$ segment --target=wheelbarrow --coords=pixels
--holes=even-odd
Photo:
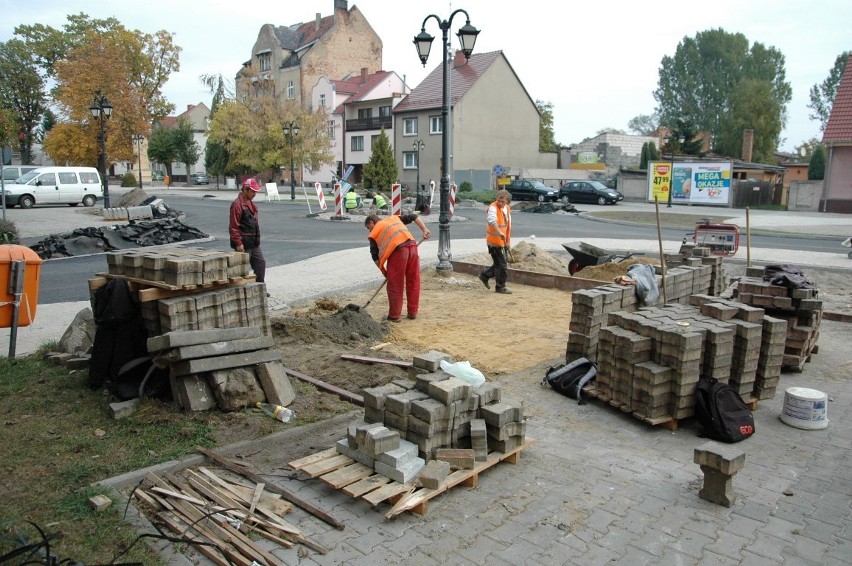
[[[573,275],[585,267],[600,265],[613,262],[621,262],[631,257],[645,255],[641,252],[637,252],[618,250],[608,250],[582,242],[574,242],[561,245],[573,256],[568,265],[569,274]]]

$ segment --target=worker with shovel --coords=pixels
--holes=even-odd
[[[504,189],[497,192],[495,201],[488,206],[487,213],[486,241],[489,254],[492,259],[493,264],[478,276],[485,287],[490,289],[489,279],[495,278],[495,292],[502,294],[512,294],[506,286],[508,261],[507,260],[507,253],[510,249],[511,223],[511,217],[509,203],[512,195]]]
[[[431,233],[417,214],[392,215],[381,219],[377,214],[369,214],[365,220],[365,225],[369,232],[368,237],[372,259],[386,277],[387,291],[389,306],[386,320],[397,323],[401,321],[404,292],[407,303],[407,315],[409,319],[415,319],[419,311],[420,285],[420,266],[418,250],[418,244],[406,226],[412,222],[416,224],[423,234],[421,242],[429,238]]]

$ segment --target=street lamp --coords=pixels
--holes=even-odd
[[[416,178],[416,205],[419,211],[421,207],[420,184],[420,153],[425,147],[425,143],[420,139],[418,139],[413,142],[413,146],[416,151],[416,165],[417,169]]]
[[[299,135],[300,129],[299,125],[294,121],[285,122],[284,128],[284,132],[289,142],[291,150],[291,172],[290,170],[291,177],[290,181],[291,185],[291,200],[295,200],[295,137]]]
[[[667,208],[672,208],[672,196],[674,185],[674,149],[673,142],[678,142],[678,144],[683,144],[686,139],[682,136],[675,137],[671,136],[665,140],[670,150],[670,174],[667,204]]]
[[[413,38],[419,57],[424,67],[429,55],[434,37],[425,32],[425,26],[427,21],[433,18],[437,21],[442,32],[443,50],[442,129],[441,133],[442,143],[442,151],[440,193],[438,259],[437,270],[452,270],[449,229],[449,172],[450,152],[448,131],[449,99],[448,31],[451,27],[453,18],[459,13],[463,13],[467,19],[466,23],[457,33],[464,55],[468,60],[472,53],[479,30],[471,26],[468,13],[462,9],[456,9],[447,20],[441,20],[438,16],[431,14],[424,19],[421,28],[421,32]]]
[[[141,148],[141,143],[144,138],[141,134],[134,134],[132,137],[133,141],[137,144],[138,159],[139,169],[138,176],[139,174],[139,187],[142,188],[142,171]]]
[[[102,180],[104,199],[104,208],[110,208],[108,179],[106,174],[105,129],[105,122],[111,115],[113,108],[105,96],[100,93],[100,91],[96,91],[93,101],[89,109],[93,117],[99,121],[98,152],[98,167]]]

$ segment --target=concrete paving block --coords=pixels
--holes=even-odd
[[[408,390],[401,393],[386,395],[384,405],[386,412],[392,412],[398,415],[408,415],[410,411],[410,405],[412,401],[420,400],[430,398],[429,394],[416,390]]]
[[[122,402],[114,402],[109,405],[111,417],[117,420],[127,417],[135,413],[140,401],[138,398]]]
[[[448,463],[452,469],[474,469],[476,453],[474,449],[442,448],[437,450],[435,456],[437,460],[443,461]]]
[[[374,468],[377,473],[389,478],[400,483],[407,483],[412,481],[418,477],[425,465],[425,460],[419,457],[417,457],[405,463],[399,468],[396,468],[379,461],[375,462]]]
[[[468,383],[456,377],[451,377],[448,379],[429,383],[428,393],[430,397],[448,405],[456,401],[467,399],[471,393],[471,385]]]
[[[410,407],[410,415],[428,423],[450,419],[452,418],[452,408],[430,397],[426,399],[412,401]]]
[[[395,468],[399,468],[408,461],[418,457],[418,446],[412,442],[405,440],[400,440],[399,448],[381,453],[376,455],[376,460]]]
[[[278,362],[265,362],[257,365],[257,375],[267,400],[270,403],[283,406],[288,406],[295,400],[296,394],[289,377],[286,372],[282,363]]]
[[[499,383],[487,381],[472,391],[472,394],[479,397],[479,405],[481,406],[501,401],[501,388]]]
[[[363,447],[366,441],[366,437],[369,431],[381,428],[385,428],[382,423],[372,423],[366,422],[356,426],[355,433],[355,438],[356,442],[359,447]]]
[[[446,353],[441,352],[434,350],[432,350],[426,353],[414,356],[413,361],[413,367],[424,369],[430,372],[435,372],[440,370],[440,361],[446,361],[452,364],[452,356]]]
[[[449,474],[450,470],[450,466],[449,462],[438,460],[431,460],[425,465],[420,474],[419,481],[424,488],[431,489],[438,489]]]
[[[344,438],[337,441],[335,445],[337,452],[350,458],[368,467],[373,468],[375,464],[375,459],[360,450],[359,450],[350,446],[348,439]]]
[[[363,451],[374,458],[378,454],[399,448],[401,440],[399,432],[391,430],[386,427],[378,427],[367,431],[365,437],[365,441],[362,447]]]
[[[522,407],[511,405],[507,403],[497,403],[480,407],[480,417],[485,420],[486,424],[493,427],[501,427],[510,422],[523,420],[523,412]]]
[[[439,382],[448,379],[453,376],[441,370],[428,373],[415,375],[415,386],[417,390],[429,394],[429,385],[434,382]]]

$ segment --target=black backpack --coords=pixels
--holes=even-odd
[[[729,384],[723,383],[712,377],[701,377],[696,388],[696,396],[695,415],[703,429],[699,435],[723,442],[730,443],[736,443],[753,435],[755,431],[753,414],[741,397]]]
[[[597,369],[595,363],[582,357],[570,363],[548,368],[541,385],[550,384],[553,389],[571,398],[578,400],[578,404],[585,404],[585,401],[581,398],[582,387],[595,378]]]

